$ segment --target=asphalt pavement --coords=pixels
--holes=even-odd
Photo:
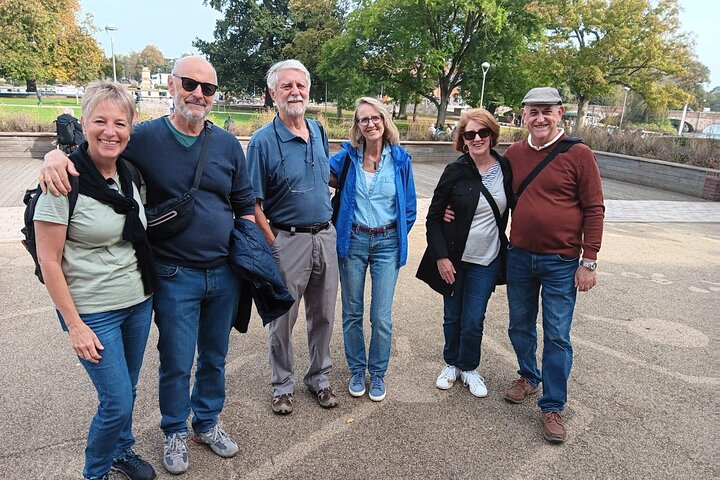
[[[267,334],[256,315],[247,334],[233,332],[227,366],[227,398],[220,425],[237,439],[241,450],[234,459],[220,459],[206,447],[189,442],[190,468],[183,479],[295,479],[318,478],[359,479],[550,479],[704,479],[720,477],[718,427],[720,274],[720,204],[619,182],[604,181],[609,212],[598,266],[598,287],[579,295],[572,334],[575,354],[566,412],[567,442],[552,446],[542,439],[539,412],[533,400],[516,406],[502,401],[502,393],[516,377],[517,363],[507,336],[507,300],[504,287],[499,287],[489,302],[480,369],[488,386],[489,396],[478,400],[458,381],[450,391],[439,391],[433,384],[443,365],[442,300],[413,276],[425,246],[424,214],[442,165],[415,165],[421,219],[410,234],[409,264],[401,270],[394,309],[393,346],[387,380],[387,398],[379,403],[350,397],[346,389],[348,374],[343,352],[339,300],[331,348],[335,364],[330,381],[341,399],[338,408],[323,411],[303,385],[296,390],[294,413],[283,418],[272,413]],[[5,360],[0,367],[0,400],[5,446],[0,453],[0,479],[80,479],[86,433],[97,402],[93,387],[70,348],[68,336],[61,331],[47,293],[32,274],[32,260],[17,241],[19,204],[0,208],[0,350]],[[160,479],[174,478],[162,469],[162,437],[157,399],[157,330],[153,326],[139,383],[134,419],[136,450],[154,465]],[[308,364],[305,323],[301,317],[294,328],[298,377],[302,377]]]

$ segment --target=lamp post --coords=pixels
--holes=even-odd
[[[622,130],[622,124],[623,122],[626,105],[627,96],[630,89],[628,86],[624,86],[626,87],[623,87],[624,93],[624,97],[620,120],[619,125],[619,130]]]
[[[491,65],[487,62],[483,62],[481,65],[483,76],[481,91],[480,108],[483,108],[484,92],[486,75]]]
[[[105,25],[105,29],[108,33],[110,37],[111,43],[111,52],[113,68],[113,79],[116,83],[117,80],[116,73],[116,64],[115,60],[114,51],[113,37],[111,32],[117,31],[117,28],[113,23]]]

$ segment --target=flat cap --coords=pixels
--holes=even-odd
[[[522,101],[522,106],[529,105],[561,105],[562,101],[561,97],[557,89],[552,87],[537,87],[530,90],[525,96]]]

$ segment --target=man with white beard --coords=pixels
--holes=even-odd
[[[278,110],[277,117],[257,131],[250,140],[247,151],[248,168],[256,200],[256,219],[272,250],[283,279],[296,301],[288,313],[269,324],[269,344],[273,394],[272,407],[274,413],[285,416],[293,411],[293,397],[296,381],[292,333],[297,317],[300,299],[304,298],[310,359],[308,370],[303,380],[322,408],[337,407],[337,397],[330,386],[328,376],[332,366],[329,345],[332,335],[338,280],[338,268],[335,250],[336,232],[331,222],[332,210],[328,186],[329,176],[329,152],[326,134],[319,123],[304,117],[309,98],[310,76],[304,65],[295,59],[275,63],[267,72],[267,85]]]

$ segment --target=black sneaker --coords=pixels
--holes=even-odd
[[[123,457],[114,460],[111,469],[123,473],[131,480],[151,480],[155,478],[156,474],[153,467],[130,448]]]

